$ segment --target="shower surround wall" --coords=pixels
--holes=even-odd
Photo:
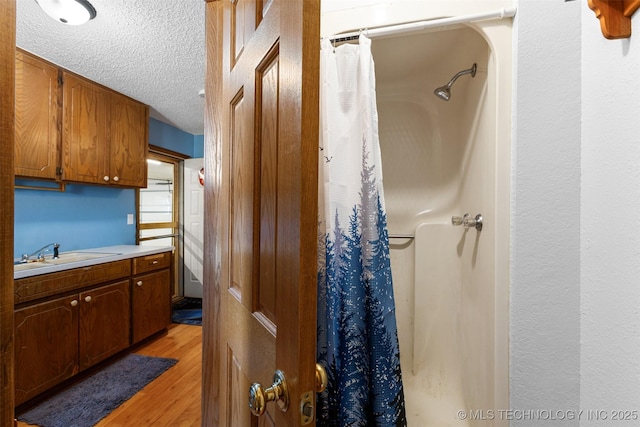
[[[509,408],[508,335],[509,269],[509,214],[511,63],[511,21],[493,21],[470,26],[462,25],[406,35],[373,39],[372,49],[376,65],[377,99],[385,194],[390,234],[414,235],[415,239],[391,238],[391,257],[408,423],[410,427],[475,426],[507,426],[505,410]],[[481,11],[457,1],[455,6],[425,1],[341,9],[330,3],[323,12],[323,36],[351,30],[446,16],[469,14],[511,6],[507,3],[486,3]],[[447,83],[455,73],[471,67],[475,61],[478,68],[476,76],[462,75],[453,86],[451,100],[446,102],[432,94],[435,88]],[[451,216],[467,213],[484,216],[484,229],[480,231],[451,226]]]

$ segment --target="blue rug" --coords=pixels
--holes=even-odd
[[[130,354],[126,356],[69,388],[53,396],[17,417],[21,421],[43,427],[92,427],[119,406],[176,363],[175,359],[153,357],[134,354]]]
[[[198,298],[185,298],[173,304],[172,311],[172,322],[175,323],[198,325],[202,325],[202,300]]]

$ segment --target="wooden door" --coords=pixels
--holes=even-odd
[[[169,326],[171,315],[171,276],[169,268],[159,271],[134,277],[132,287],[132,341],[135,343]]]
[[[62,146],[63,154],[62,176],[63,180],[99,184],[109,184],[111,179],[109,168],[109,150],[107,130],[109,115],[109,92],[102,88],[86,80],[65,72],[63,76],[63,142]]]
[[[85,291],[79,294],[79,350],[80,370],[85,369],[128,347],[130,343],[130,280],[124,280],[116,283]]]
[[[135,187],[147,187],[147,165],[146,158],[148,151],[148,107],[123,95],[111,93],[110,118],[110,174],[111,182],[122,186]]]
[[[55,180],[57,176],[57,169],[60,165],[60,134],[58,125],[60,90],[58,74],[58,68],[25,52],[16,50],[16,75],[15,88],[16,92],[15,107],[15,174],[19,176]]]
[[[65,297],[15,310],[15,402],[16,406],[71,377],[78,371],[78,294]]]
[[[320,1],[256,0],[225,0],[207,3],[207,54],[205,152],[205,249],[203,359],[203,425],[230,426],[285,426],[314,425],[313,417],[304,417],[302,409],[313,415],[315,399],[317,204],[319,23]],[[283,371],[288,385],[288,409],[282,412],[275,403],[268,403],[266,413],[258,418],[250,414],[248,399],[250,385],[255,382],[270,387],[276,369]]]

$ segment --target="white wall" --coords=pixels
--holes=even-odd
[[[624,40],[607,40],[602,36],[598,20],[585,2],[553,2],[519,0],[516,24],[516,79],[512,200],[511,391],[511,408],[516,409],[583,410],[580,419],[555,421],[553,425],[599,425],[635,426],[639,425],[640,367],[640,229],[635,218],[640,210],[640,113],[640,15],[632,20],[636,35]],[[615,411],[627,411],[632,419],[627,421],[614,420]],[[531,421],[521,420],[510,425],[532,425]],[[594,411],[608,419],[595,420]]]
[[[585,3],[582,8],[582,140],[581,185],[581,405],[584,410],[607,410],[611,419],[611,410],[639,411],[640,391],[640,231],[636,218],[640,212],[640,12],[632,19],[632,38],[622,40],[606,40],[601,34],[598,21]],[[637,411],[636,421],[609,421],[607,425],[626,426],[640,426],[640,415]],[[605,425],[601,422],[587,421],[581,425]]]
[[[510,410],[577,410],[580,405],[580,173],[581,138],[580,2],[520,0],[514,26],[514,125],[512,148],[511,231]],[[530,419],[513,419],[511,426],[531,426]],[[554,421],[557,426],[579,425],[579,420]]]

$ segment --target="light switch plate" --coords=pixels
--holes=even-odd
[[[127,223],[128,225],[132,225],[134,222],[134,215],[132,214],[127,214]]]

